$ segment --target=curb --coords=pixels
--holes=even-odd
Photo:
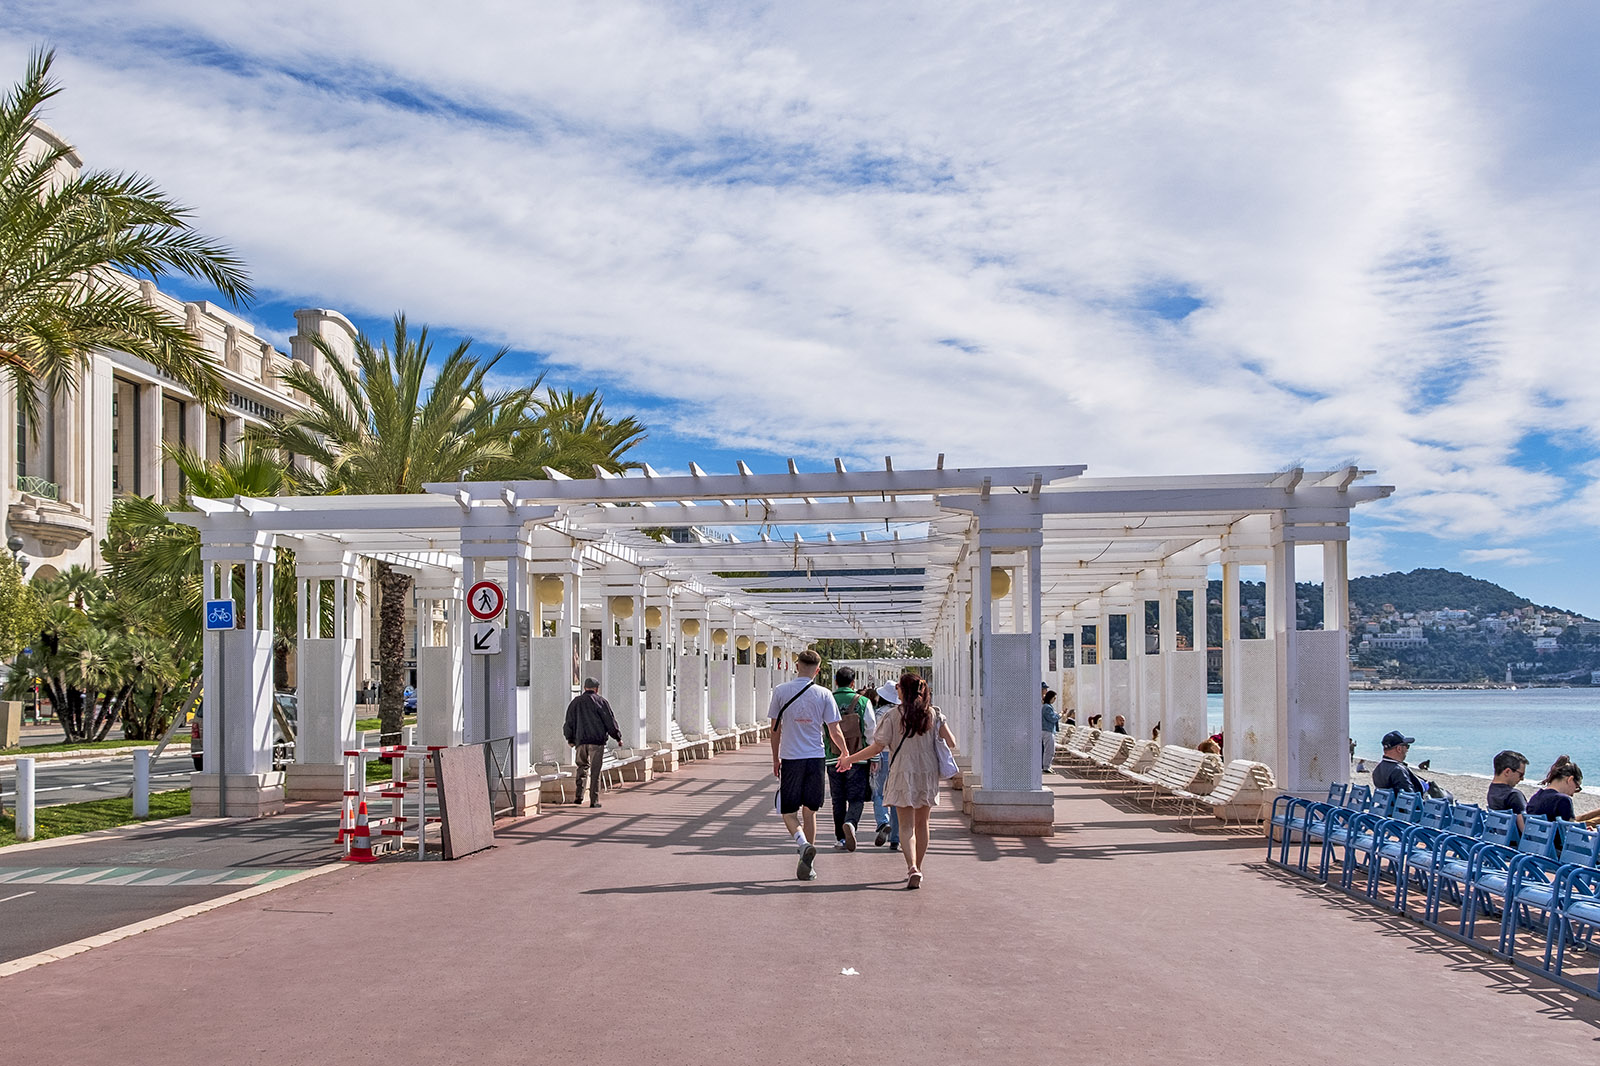
[[[336,862],[311,869],[265,885],[257,885],[231,894],[178,909],[96,935],[0,964],[0,979],[44,965],[70,957],[234,903],[248,899],[343,868],[344,864]]]
[[[12,767],[18,758],[29,757],[38,762],[90,762],[102,759],[110,759],[131,754],[139,750],[154,750],[154,745],[143,744],[125,747],[97,749],[76,749],[64,751],[46,752],[37,755],[17,754],[0,755],[0,767]],[[169,745],[168,750],[161,753],[165,755],[173,752],[173,746]],[[176,749],[187,754],[187,747]]]
[[[50,848],[103,838],[133,836],[148,830],[163,830],[246,820],[230,818],[210,818],[191,816],[180,816],[171,818],[153,819],[74,834],[24,842],[0,847],[0,859],[24,851]]]

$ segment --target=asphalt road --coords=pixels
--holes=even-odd
[[[338,807],[293,803],[285,815],[252,821],[154,823],[125,834],[100,835],[42,847],[17,846],[0,849],[0,962],[12,960],[251,886],[265,883],[339,859],[342,850],[336,841]]]
[[[124,796],[132,787],[133,759],[131,753],[86,761],[73,760],[62,762],[38,761],[35,766],[36,804],[45,806]],[[194,766],[186,742],[178,750],[168,749],[152,766],[151,791],[164,791],[187,787]],[[0,767],[0,798],[8,808],[15,804],[16,779],[14,767]]]

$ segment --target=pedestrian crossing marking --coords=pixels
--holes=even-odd
[[[218,870],[100,866],[96,867],[74,867],[0,868],[0,885],[83,885],[129,887],[201,887],[221,885],[244,887],[266,884],[305,871],[292,869],[239,868]]]

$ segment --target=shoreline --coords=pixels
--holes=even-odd
[[[1454,794],[1456,801],[1484,806],[1491,777],[1475,775],[1442,773],[1429,770],[1419,774],[1424,780],[1434,782]],[[1575,812],[1580,815],[1600,808],[1600,796],[1581,791],[1573,797]],[[1370,784],[1370,770],[1357,773],[1352,763],[1351,780],[1354,784]],[[1525,782],[1519,788],[1525,798],[1530,797],[1538,786]]]

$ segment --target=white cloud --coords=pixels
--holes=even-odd
[[[1510,547],[1463,550],[1460,554],[1462,559],[1469,563],[1491,563],[1514,567],[1531,565],[1545,560],[1538,557],[1529,549]]]
[[[1586,89],[1536,61],[1569,12],[1418,4],[1391,11],[1255,6],[1241,19],[1214,5],[776,5],[743,13],[690,6],[552,4],[443,9],[423,4],[165,3],[18,4],[0,25],[0,59],[15,71],[29,44],[54,38],[67,91],[51,119],[95,165],[144,170],[196,208],[205,228],[238,246],[266,290],[306,303],[448,325],[489,344],[552,353],[552,380],[627,390],[654,428],[726,448],[863,461],[1080,461],[1102,474],[1278,468],[1289,455],[1315,466],[1355,456],[1402,490],[1372,516],[1378,530],[1509,541],[1559,522],[1600,525],[1600,471],[1522,469],[1515,452],[1525,432],[1548,428],[1600,449],[1600,384],[1589,367],[1600,333],[1600,162]],[[1180,323],[1139,309],[1162,295],[1203,301]]]

